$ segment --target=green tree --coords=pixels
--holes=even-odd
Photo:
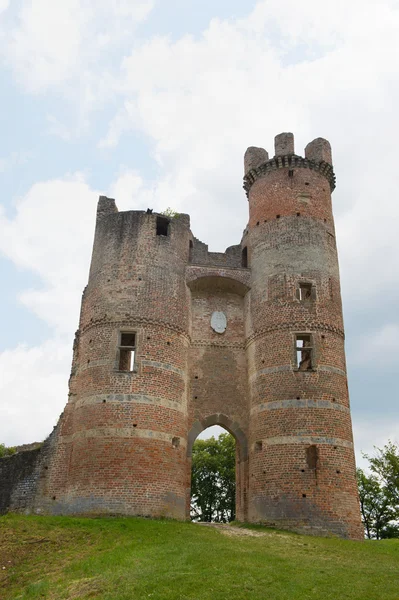
[[[0,443],[0,458],[1,458],[12,455],[16,453],[16,449],[13,447],[6,447],[5,445]]]
[[[399,537],[399,446],[389,441],[383,448],[376,448],[376,455],[372,457],[364,455],[368,460],[372,474],[368,476],[359,468],[357,474],[362,519],[367,537],[379,539],[384,538]]]
[[[382,448],[376,448],[377,454],[373,457],[365,456],[369,461],[371,470],[379,479],[383,483],[387,490],[387,492],[390,496],[393,504],[399,509],[399,446],[388,439],[388,443]]]
[[[192,459],[191,502],[191,518],[195,521],[218,522],[228,522],[235,519],[235,441],[232,435],[227,433],[219,435],[218,440],[213,437],[205,440],[196,440],[193,446]]]
[[[384,537],[393,537],[392,533],[395,528],[394,520],[397,514],[394,506],[392,506],[391,499],[384,485],[381,485],[377,477],[374,475],[367,476],[362,469],[357,469],[357,477],[361,514],[366,536],[370,539],[380,539]]]

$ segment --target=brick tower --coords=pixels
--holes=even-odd
[[[191,235],[189,215],[166,216],[146,211],[119,212],[113,200],[100,196],[89,282],[83,294],[79,328],[75,340],[68,403],[53,434],[24,464],[16,480],[13,459],[0,463],[0,512],[5,509],[64,514],[122,514],[188,518],[189,512],[192,445],[199,433],[211,425],[221,425],[236,438],[237,519],[265,523],[300,531],[357,538],[363,537],[359,511],[345,360],[343,322],[331,195],[335,184],[329,142],[319,138],[307,145],[304,158],[295,155],[292,133],[277,135],[274,159],[258,147],[246,151],[244,184],[249,200],[249,223],[240,244],[227,248],[225,253],[208,252],[208,246]]]
[[[251,298],[248,312],[247,350],[250,397],[250,435],[249,521],[267,520],[292,528],[329,530],[343,536],[361,537],[352,434],[345,360],[344,337],[337,252],[330,193],[335,187],[330,144],[320,137],[306,146],[304,159],[294,154],[294,139],[292,133],[283,133],[275,137],[275,156],[270,161],[266,150],[250,147],[245,154],[245,187],[249,201],[249,224],[244,237],[251,273]]]
[[[183,215],[170,224],[169,219],[140,211],[118,212],[114,200],[101,196],[98,205],[95,236],[88,284],[83,294],[80,324],[75,341],[69,400],[60,423],[57,447],[61,467],[53,473],[51,512],[137,514],[167,516],[181,518],[185,513],[186,477],[186,418],[187,352],[189,341],[188,289],[185,284],[185,268],[189,259],[189,218]]]

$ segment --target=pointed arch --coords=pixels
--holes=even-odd
[[[226,429],[230,433],[231,433],[236,440],[238,446],[240,461],[245,461],[248,456],[248,446],[247,439],[245,434],[236,422],[234,422],[227,416],[221,413],[216,413],[211,415],[200,421],[198,420],[194,422],[188,434],[187,445],[187,457],[191,457],[193,445],[199,434],[204,430],[214,425],[218,425]]]

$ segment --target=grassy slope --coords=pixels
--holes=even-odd
[[[8,516],[0,517],[0,596],[2,600],[40,598],[55,600],[96,598],[104,600],[161,599],[220,600],[249,599],[253,600],[334,599],[399,599],[399,539],[376,542],[352,542],[334,539],[313,538],[268,530],[260,537],[227,536],[214,529],[188,523],[127,518],[91,519]]]

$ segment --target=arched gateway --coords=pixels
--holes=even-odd
[[[55,431],[12,486],[1,507],[55,514],[117,514],[186,518],[192,442],[201,430],[211,424],[221,424],[235,436],[239,451],[238,486],[238,518],[302,531],[361,538],[363,534],[360,519],[346,373],[338,263],[331,200],[335,183],[329,143],[320,137],[306,146],[304,158],[295,154],[292,134],[280,134],[275,141],[275,156],[270,159],[263,148],[249,148],[246,153],[244,185],[249,201],[249,220],[240,244],[220,253],[208,252],[208,247],[193,236],[188,215],[169,217],[148,211],[119,212],[114,200],[100,196],[89,280],[83,295],[80,321],[74,344],[69,399]],[[0,465],[0,481],[9,481],[4,460]]]
[[[195,421],[190,429],[187,440],[187,482],[186,517],[190,518],[191,480],[191,460],[193,444],[200,433],[211,426],[218,425],[224,428],[235,438],[236,446],[236,519],[242,521],[247,521],[247,500],[248,478],[248,448],[247,437],[237,423],[233,421],[223,414],[218,413],[209,416],[201,421]]]

